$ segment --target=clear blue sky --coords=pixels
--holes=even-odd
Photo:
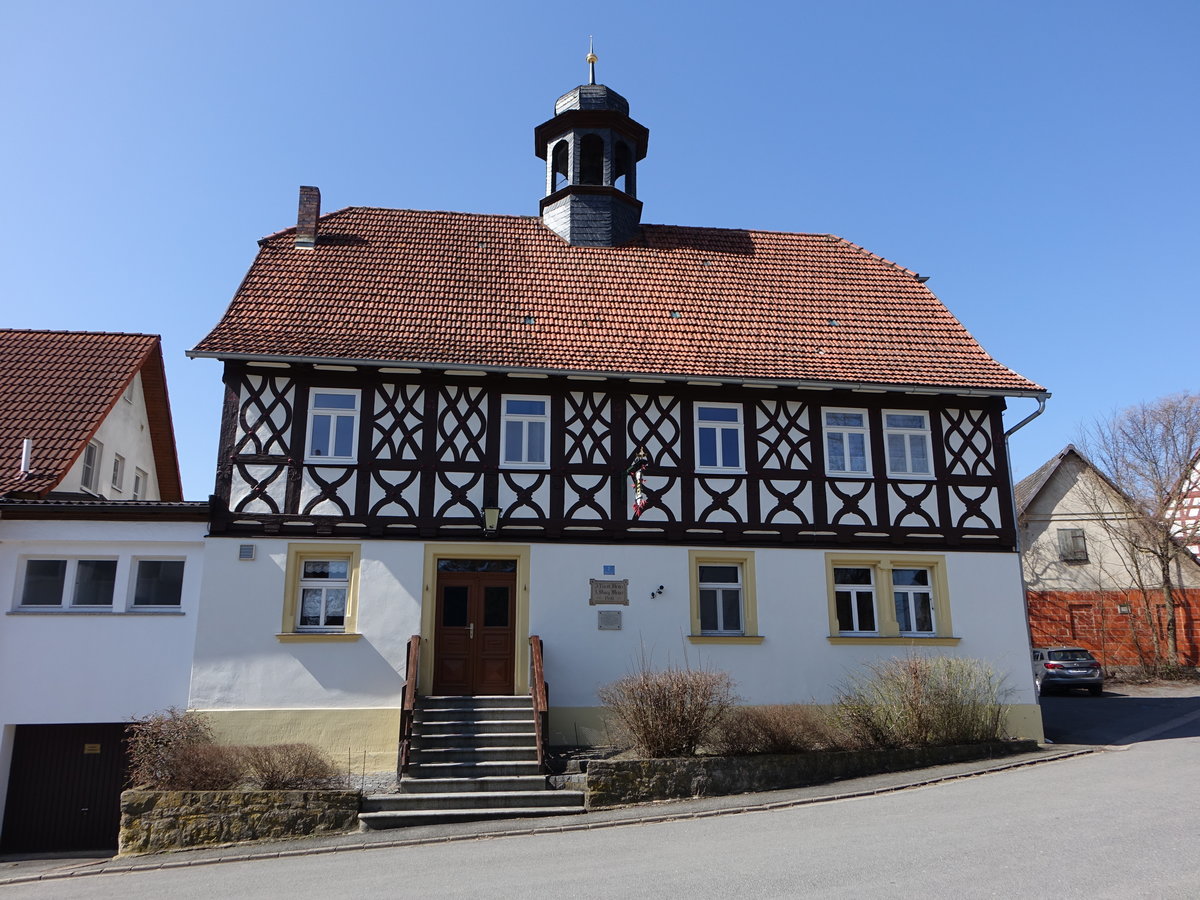
[[[533,152],[532,127],[551,116],[554,98],[585,79],[586,36],[595,34],[599,79],[623,93],[652,138],[638,181],[646,222],[835,233],[932,278],[928,284],[997,359],[1053,391],[1047,413],[1013,438],[1014,471],[1023,477],[1074,437],[1081,422],[1119,406],[1196,387],[1196,268],[1200,252],[1199,2],[1062,0],[733,3],[201,2],[8,2],[0,45],[4,132],[0,153],[4,203],[0,221],[0,288],[7,327],[139,331],[162,333],[187,497],[202,500],[212,489],[222,391],[219,364],[183,356],[221,316],[264,235],[294,223],[298,185],[318,185],[326,211],[354,205],[536,215],[544,172]],[[1011,403],[1010,424],[1035,408],[1026,400]]]

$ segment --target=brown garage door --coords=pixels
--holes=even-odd
[[[0,848],[7,852],[115,849],[117,845],[120,794],[128,775],[123,723],[16,726]]]

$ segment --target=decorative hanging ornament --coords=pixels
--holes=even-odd
[[[649,459],[644,447],[639,447],[636,455],[625,472],[631,476],[634,495],[634,501],[632,505],[632,514],[634,519],[638,519],[650,502],[644,491],[644,473],[649,465]]]

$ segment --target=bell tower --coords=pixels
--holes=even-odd
[[[590,83],[576,87],[556,100],[554,117],[535,128],[535,153],[547,162],[546,193],[539,205],[544,224],[574,246],[616,247],[633,239],[638,233],[642,203],[636,199],[636,163],[646,156],[649,130],[630,117],[628,101],[609,87],[595,83],[595,54],[589,50]]]

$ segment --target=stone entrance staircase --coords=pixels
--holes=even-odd
[[[430,824],[583,813],[583,792],[549,789],[545,775],[539,773],[532,704],[529,696],[484,696],[462,697],[429,696],[420,698],[414,716],[411,761],[400,782],[399,793],[365,796],[359,818],[362,831]]]

